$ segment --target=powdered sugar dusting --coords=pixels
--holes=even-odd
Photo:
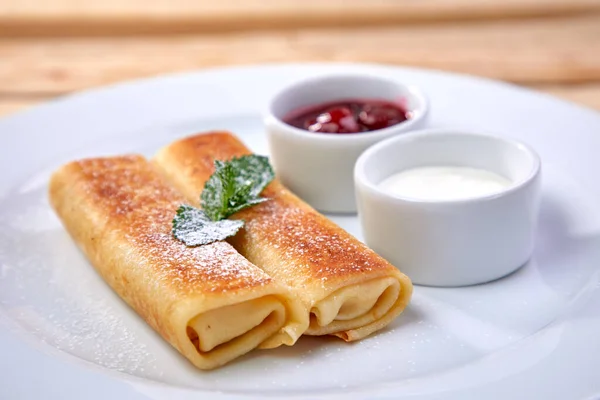
[[[288,275],[285,270],[294,271],[294,279],[303,276],[309,281],[316,277],[324,281],[335,276],[386,271],[393,267],[365,245],[348,233],[340,229],[326,218],[308,207],[290,200],[285,189],[276,186],[265,193],[270,200],[247,211],[242,212],[239,217],[246,220],[245,235],[248,240],[239,243],[260,243],[260,246],[268,246],[277,250],[277,255],[282,261],[282,277]]]
[[[173,235],[188,246],[195,246],[208,244],[225,239],[236,234],[243,225],[244,221],[234,220],[211,221],[203,211],[197,208],[183,204],[177,211],[177,215],[173,221]]]
[[[0,291],[3,295],[0,299],[0,304],[14,320],[41,340],[57,348],[86,360],[112,369],[134,373],[147,370],[148,374],[160,374],[155,355],[148,351],[143,331],[147,329],[139,318],[127,319],[128,315],[116,310],[123,302],[103,283],[91,267],[81,265],[83,258],[73,245],[52,213],[45,197],[47,191],[43,188],[14,198],[12,202],[3,204],[3,209],[12,211],[0,216]],[[31,217],[36,217],[39,226],[27,221]]]
[[[151,167],[148,163],[136,157],[121,157],[113,159],[102,159],[88,160],[77,163],[84,178],[79,183],[102,213],[111,216],[107,224],[125,238],[133,251],[155,268],[151,281],[157,285],[176,286],[181,292],[222,291],[265,284],[271,280],[268,276],[237,253],[229,244],[222,242],[191,248],[174,238],[171,231],[172,221],[177,209],[184,201]]]

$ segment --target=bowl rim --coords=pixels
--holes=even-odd
[[[458,128],[431,128],[414,131],[404,135],[383,140],[369,147],[358,158],[354,168],[354,181],[357,195],[359,190],[365,190],[376,197],[399,203],[405,203],[435,205],[457,205],[493,201],[519,191],[528,186],[541,175],[541,159],[537,152],[529,145],[519,140],[512,138],[490,133]],[[369,160],[374,157],[382,150],[391,146],[409,145],[424,137],[447,137],[452,135],[456,136],[484,138],[510,145],[518,150],[524,151],[532,161],[532,167],[525,177],[513,183],[501,191],[487,195],[461,199],[433,200],[394,195],[382,189],[375,183],[368,179],[366,171],[366,165]]]
[[[402,132],[409,131],[414,126],[419,124],[429,114],[429,100],[422,90],[418,86],[411,84],[406,84],[396,79],[384,75],[369,73],[328,73],[297,80],[288,85],[283,87],[272,96],[268,103],[266,114],[264,120],[265,126],[275,126],[290,135],[295,137],[318,141],[329,141],[333,142],[352,141],[358,142],[367,141],[378,141]],[[380,80],[402,88],[417,100],[418,106],[412,110],[414,117],[386,128],[353,134],[315,133],[289,125],[280,118],[276,116],[273,109],[280,97],[284,94],[310,84],[328,80],[342,80],[344,79]],[[353,96],[343,96],[339,100],[350,98]]]

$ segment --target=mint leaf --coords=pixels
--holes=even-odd
[[[227,161],[215,160],[215,171],[206,183],[201,195],[201,209],[186,205],[180,206],[172,222],[172,231],[174,236],[189,246],[195,246],[207,244],[225,239],[236,234],[240,228],[244,225],[243,221],[225,219],[243,209],[267,200],[258,196],[275,177],[274,171],[268,161],[267,157],[254,155],[239,156]]]
[[[251,182],[252,188],[249,195],[254,198],[259,196],[260,194],[274,178],[275,174],[273,169],[269,162],[267,157],[256,155],[248,155],[240,157],[235,157],[231,160],[227,162],[237,171],[236,180],[241,183]]]
[[[188,246],[199,246],[226,239],[228,237],[235,235],[244,224],[242,220],[232,220],[212,221],[203,210],[187,205],[181,205],[178,209],[172,222],[173,226],[172,231],[174,236]]]
[[[213,221],[222,220],[243,209],[268,199],[258,197],[263,189],[274,179],[275,175],[267,157],[255,155],[246,155],[227,161],[215,160],[215,171],[206,183],[201,195],[201,202],[202,208],[208,217]]]

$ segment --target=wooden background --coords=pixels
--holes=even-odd
[[[0,5],[0,116],[70,92],[130,79],[206,67],[292,61],[363,61],[451,70],[506,80],[538,89],[600,110],[600,0],[225,0],[106,0],[93,2],[77,0],[1,0]]]

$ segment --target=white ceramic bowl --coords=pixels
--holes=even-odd
[[[359,215],[366,242],[369,246],[404,272],[417,284],[436,286],[460,286],[482,283],[502,277],[514,271],[527,262],[532,252],[540,197],[541,165],[537,154],[523,143],[490,135],[438,129],[416,132],[382,141],[365,151],[356,163],[355,178]],[[513,183],[500,193],[463,200],[429,201],[398,197],[383,190],[377,185],[384,179],[403,170],[425,166],[462,166],[487,170],[508,178]]]
[[[269,106],[265,121],[273,165],[279,177],[286,186],[318,210],[325,212],[356,212],[353,177],[353,168],[358,157],[365,149],[379,141],[421,126],[424,122],[428,112],[427,102],[423,94],[415,88],[384,77],[365,74],[353,74],[349,75],[330,75],[303,80],[285,88],[274,96]],[[396,101],[402,100],[406,111],[412,116],[408,120],[393,126],[375,131],[351,134],[330,134],[309,132],[289,125],[281,120],[290,112],[310,106],[347,99],[364,99],[375,98]]]

